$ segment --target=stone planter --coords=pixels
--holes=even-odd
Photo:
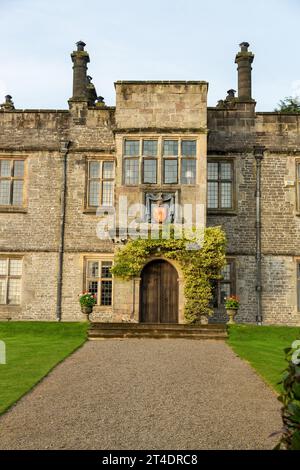
[[[231,324],[235,324],[235,320],[234,319],[238,311],[238,309],[226,309],[226,312],[229,318],[229,321],[226,323],[230,325]]]
[[[93,310],[93,306],[81,306],[81,310],[82,312],[86,317],[86,321],[90,321],[90,314],[91,314]]]

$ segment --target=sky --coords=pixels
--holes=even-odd
[[[237,89],[237,73],[234,61],[240,43],[246,41],[250,43],[250,49],[255,55],[253,66],[253,96],[257,101],[257,111],[272,111],[283,97],[300,95],[300,63],[299,44],[300,0],[98,0],[0,0],[0,29],[1,35],[0,58],[0,103],[6,94],[12,94],[16,108],[55,109],[67,109],[72,92],[72,65],[70,55],[78,40],[83,40],[90,55],[89,73],[92,77],[98,94],[104,96],[106,104],[115,105],[114,81],[119,80],[205,80],[209,82],[208,106],[215,106],[218,100],[225,98],[227,90],[231,88]]]

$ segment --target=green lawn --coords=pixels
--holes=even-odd
[[[278,383],[281,378],[281,373],[285,368],[287,363],[285,361],[284,349],[291,346],[292,342],[296,339],[300,339],[300,327],[262,326],[238,325],[230,326],[228,343],[237,354],[242,358],[248,361],[264,379],[268,383],[279,393],[281,389]]]
[[[0,322],[0,340],[4,341],[6,345],[6,364],[0,364],[0,414],[6,410],[47,374],[51,369],[83,344],[86,339],[87,323],[67,323],[45,322]]]

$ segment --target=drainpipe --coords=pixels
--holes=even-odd
[[[262,284],[261,267],[262,261],[261,238],[261,167],[264,156],[265,147],[255,146],[254,149],[254,155],[256,162],[256,190],[255,194],[256,202],[256,285],[257,307],[257,312],[256,321],[258,325],[263,325],[262,302]]]
[[[71,141],[62,141],[60,150],[63,160],[63,171],[61,192],[60,199],[61,203],[60,222],[60,227],[59,252],[58,250],[59,258],[58,270],[57,291],[57,298],[56,315],[57,321],[61,321],[62,294],[63,272],[64,245],[65,226],[66,210],[66,201],[67,179],[67,158]]]

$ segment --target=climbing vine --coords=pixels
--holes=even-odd
[[[149,238],[140,238],[128,241],[126,245],[117,252],[114,265],[112,269],[114,276],[125,279],[129,279],[140,275],[142,269],[150,257],[163,256],[167,259],[175,260],[179,262],[184,276],[185,311],[185,318],[188,323],[196,323],[200,320],[201,316],[208,316],[212,315],[213,311],[210,305],[212,298],[212,281],[220,278],[220,271],[225,264],[225,256],[226,238],[224,233],[220,227],[211,227],[205,229],[202,244],[197,247],[198,234],[194,232],[193,236],[186,237],[184,234],[181,238],[177,238],[173,229],[170,232],[170,237],[165,239],[161,231],[157,239]]]

